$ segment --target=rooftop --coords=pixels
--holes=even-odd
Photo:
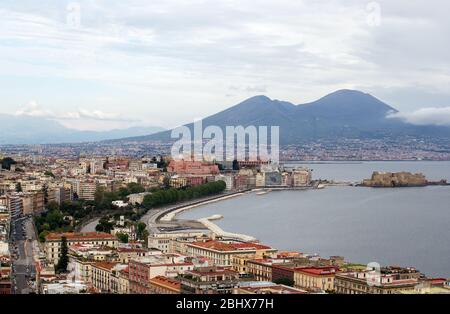
[[[300,272],[318,276],[323,275],[331,275],[336,273],[338,269],[337,267],[327,266],[323,267],[301,267],[295,268],[295,272]]]
[[[93,267],[100,268],[108,270],[112,270],[118,263],[106,262],[97,262],[93,264]]]
[[[210,240],[204,242],[202,241],[194,242],[187,245],[191,246],[195,246],[218,251],[239,251],[252,250],[250,251],[259,250],[268,250],[272,249],[271,247],[255,243],[246,242],[244,243],[228,243],[215,240]]]
[[[94,232],[77,233],[73,233],[69,232],[70,233],[51,233],[47,235],[46,240],[47,241],[60,241],[62,237],[66,237],[68,241],[85,240],[116,240],[116,237],[108,233]]]
[[[157,276],[157,277],[150,279],[149,282],[155,284],[160,285],[174,289],[178,289],[177,290],[181,288],[181,284],[179,281],[165,277],[166,276]]]

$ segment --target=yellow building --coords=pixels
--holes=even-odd
[[[320,292],[321,291],[334,291],[335,287],[334,284],[335,280],[335,276],[338,269],[336,267],[328,266],[322,267],[302,267],[294,269],[294,277],[295,287],[297,288]]]

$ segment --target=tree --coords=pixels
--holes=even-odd
[[[103,187],[98,187],[95,192],[94,195],[94,200],[97,206],[99,206],[104,202],[104,198],[105,190]]]
[[[68,255],[68,251],[67,238],[63,236],[61,239],[61,255],[57,264],[56,267],[55,271],[58,273],[63,273],[67,272],[68,260],[69,262]]]
[[[11,169],[11,165],[17,164],[17,162],[13,159],[9,157],[5,157],[4,159],[0,160],[2,170],[3,169],[9,170]]]
[[[16,185],[16,192],[22,192],[23,191],[22,188],[21,184],[19,181]]]
[[[45,230],[40,233],[39,234],[39,239],[41,242],[45,242],[46,235],[47,236],[50,232],[47,230]]]
[[[54,178],[55,178],[55,175],[50,171],[48,170],[44,172],[44,175],[47,176]]]
[[[47,204],[47,208],[50,212],[51,211],[59,210],[59,206],[57,202],[53,201],[52,201]]]
[[[233,170],[239,170],[239,165],[237,160],[233,160],[232,166]]]
[[[129,239],[129,238],[128,234],[124,233],[117,233],[116,236],[121,243],[128,243]]]
[[[146,232],[145,234],[146,228],[146,224],[142,222],[138,222],[136,225],[136,234],[137,238],[141,240],[145,240],[145,238]]]
[[[141,185],[137,183],[132,182],[128,184],[127,187],[131,195],[132,194],[133,194],[145,192],[145,188]]]
[[[95,228],[96,231],[99,232],[103,232],[110,233],[113,228],[114,228],[114,224],[111,222],[109,222],[109,217],[107,216],[100,219],[99,222]]]

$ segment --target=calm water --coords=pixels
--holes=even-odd
[[[274,191],[265,195],[258,196],[254,193],[197,208],[179,215],[183,218],[195,219],[221,213],[226,218],[217,222],[224,230],[252,235],[264,242],[280,249],[297,250],[309,253],[317,253],[323,256],[344,255],[347,260],[360,263],[377,262],[383,265],[394,264],[416,267],[428,275],[450,277],[450,187],[436,187],[421,188],[379,189],[356,187],[331,187],[321,190],[295,191]],[[381,162],[351,164],[317,164],[308,166],[314,168],[315,177],[339,180],[359,180],[369,176],[373,170],[381,170],[423,172],[431,179],[450,178],[450,162]]]

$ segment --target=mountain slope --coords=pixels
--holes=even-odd
[[[386,118],[389,113],[397,112],[396,109],[368,94],[353,90],[339,90],[311,103],[297,105],[287,102],[272,100],[265,96],[255,96],[223,111],[203,119],[203,126],[216,125],[223,128],[228,125],[234,126],[238,125],[247,126],[251,125],[260,126],[280,126],[280,143],[285,144],[295,144],[313,140],[341,138],[358,138],[362,139],[388,137],[404,135],[421,136],[450,136],[450,128],[433,126],[418,126],[405,123],[397,119]],[[148,136],[131,138],[124,140],[143,141],[170,141],[170,131],[167,131]],[[192,131],[192,123],[187,125]]]
[[[35,117],[16,116],[10,115],[0,114],[0,144],[42,144],[65,143],[92,141],[97,141],[135,136],[147,135],[165,130],[158,127],[135,127],[121,130],[99,131],[80,131],[67,128],[55,121],[47,119]]]

